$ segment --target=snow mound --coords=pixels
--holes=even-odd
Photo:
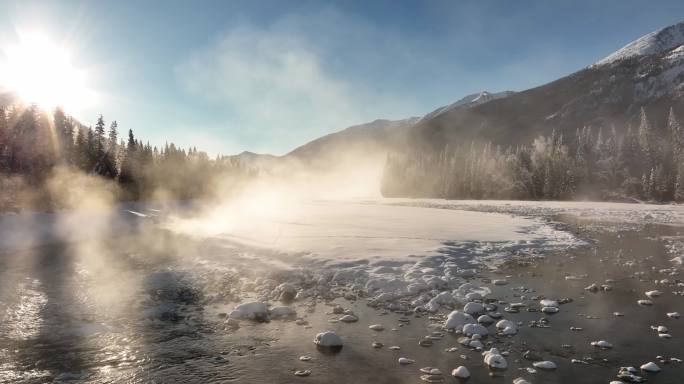
[[[596,66],[614,63],[614,62],[636,56],[642,56],[663,53],[684,44],[684,21],[679,23],[650,33],[634,41],[594,64]]]

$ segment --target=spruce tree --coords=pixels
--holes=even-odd
[[[104,147],[105,129],[105,123],[102,115],[99,115],[98,119],[95,126],[94,135],[95,141],[93,144],[96,155],[101,155],[104,151],[105,145]]]
[[[654,140],[653,131],[644,108],[642,106],[640,113],[640,123],[638,133],[638,141],[643,159],[650,168],[654,168],[656,157],[654,151]]]
[[[118,124],[116,120],[115,120],[111,123],[108,136],[109,144],[109,148],[112,150],[116,148],[118,136]]]
[[[10,135],[9,128],[8,119],[5,107],[0,106],[0,173],[5,173],[9,172],[9,148]]]

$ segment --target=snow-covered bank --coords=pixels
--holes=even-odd
[[[599,222],[607,223],[660,224],[684,225],[684,205],[674,204],[646,204],[599,202],[547,201],[478,200],[411,199],[376,199],[366,201],[371,204],[381,204],[463,210],[504,213],[528,217],[547,217],[559,214],[564,214]]]

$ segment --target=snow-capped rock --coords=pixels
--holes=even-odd
[[[591,345],[597,348],[605,349],[609,349],[613,348],[613,345],[609,342],[604,340],[600,340],[598,341],[593,341],[592,340]]]
[[[241,304],[237,306],[234,310],[230,312],[229,317],[235,319],[247,319],[252,320],[265,321],[269,320],[269,317],[267,305],[263,302],[255,301]]]
[[[463,333],[468,336],[477,335],[483,336],[487,336],[488,332],[487,328],[479,324],[466,324],[463,328]]]
[[[452,376],[461,379],[466,379],[470,377],[470,373],[468,369],[464,366],[459,366],[452,371]]]
[[[558,307],[559,305],[558,301],[546,299],[542,299],[541,301],[540,299],[540,306],[543,307]]]
[[[513,380],[513,384],[531,384],[531,383],[523,378],[520,377]]]
[[[467,324],[475,324],[476,322],[474,318],[470,314],[464,313],[456,310],[451,312],[448,316],[444,326],[445,329],[451,330],[455,329],[460,330]]]
[[[407,365],[415,363],[415,360],[409,359],[410,358],[401,357],[398,359],[398,363],[401,365]]]
[[[517,334],[518,330],[517,324],[515,322],[508,320],[503,319],[505,320],[501,320],[496,323],[496,327],[502,335],[513,335]]]
[[[294,300],[297,294],[297,290],[295,286],[289,283],[282,283],[275,288],[275,294],[277,297],[277,299],[285,302],[289,302]]]
[[[551,361],[540,361],[532,363],[534,364],[532,365],[536,368],[544,370],[553,370],[557,367],[555,363]]]
[[[343,345],[342,339],[333,331],[324,331],[326,332],[318,333],[315,337],[313,341],[316,345],[323,347],[342,347]]]
[[[501,354],[497,348],[491,348],[490,350],[483,353],[484,359],[484,363],[488,366],[493,369],[507,369],[507,362],[505,358]]]
[[[648,362],[648,363],[641,365],[640,368],[642,371],[649,372],[653,373],[658,372],[661,370],[659,366],[653,362]]]
[[[358,321],[358,317],[352,314],[346,314],[344,315],[338,319],[339,321],[347,323],[350,323]]]
[[[463,311],[466,313],[470,315],[474,315],[479,314],[484,312],[484,306],[480,303],[473,302],[469,302],[464,306]]]

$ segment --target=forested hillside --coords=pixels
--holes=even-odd
[[[217,183],[227,179],[248,177],[256,171],[243,168],[238,162],[231,159],[218,157],[214,159],[193,147],[186,150],[170,143],[161,148],[153,147],[135,136],[130,128],[122,134],[116,121],[106,122],[102,116],[98,117],[93,127],[87,127],[66,114],[59,108],[50,114],[33,105],[10,104],[0,108],[0,182],[3,188],[3,205],[11,207],[22,194],[39,192],[58,167],[109,180],[117,187],[119,198],[125,200],[143,200],[163,197],[169,199],[186,199],[211,196]],[[48,196],[39,193],[34,199],[34,205],[48,206],[52,203]]]
[[[455,199],[623,199],[628,198],[659,201],[684,201],[684,133],[675,113],[671,108],[664,124],[654,125],[645,110],[641,109],[639,123],[636,127],[628,126],[624,135],[619,135],[616,127],[594,129],[586,127],[577,130],[574,136],[566,137],[553,131],[550,135],[540,136],[527,145],[504,147],[475,141],[454,146],[447,146],[438,153],[423,149],[416,149],[388,156],[383,176],[382,191],[384,196],[437,197]]]

